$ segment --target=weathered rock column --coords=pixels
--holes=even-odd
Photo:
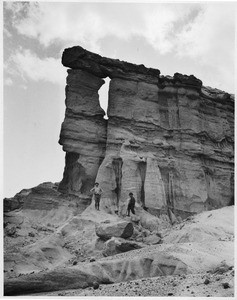
[[[167,204],[167,199],[165,191],[164,184],[160,171],[157,161],[153,158],[149,157],[147,159],[147,166],[145,182],[145,206],[147,207],[161,209],[165,208]]]
[[[106,121],[103,117],[105,113],[100,106],[98,91],[104,83],[104,80],[88,72],[80,70],[68,70],[67,84],[66,89],[66,110],[65,119],[62,125],[59,143],[63,146],[63,150],[66,152],[65,167],[63,178],[59,186],[59,191],[66,193],[78,195],[87,194],[94,184],[98,169],[105,155],[106,135]]]

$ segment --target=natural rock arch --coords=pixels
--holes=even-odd
[[[197,210],[229,205],[233,195],[234,151],[234,96],[222,91],[203,86],[201,81],[195,77],[176,73],[172,76],[161,76],[158,70],[113,59],[106,58],[77,46],[65,49],[62,59],[63,66],[69,67],[66,90],[66,111],[59,142],[66,153],[66,161],[64,177],[58,189],[62,192],[86,197],[95,180],[100,182],[104,191],[103,198],[104,208],[109,208],[112,212],[122,207],[129,192],[133,192],[138,201],[144,204],[151,210],[163,211],[169,209],[175,214],[185,218],[189,212]],[[104,120],[104,112],[100,107],[98,91],[104,82],[103,78],[110,78],[108,113],[108,120]],[[205,174],[207,169],[211,169],[212,173]],[[207,207],[207,201],[211,204]]]

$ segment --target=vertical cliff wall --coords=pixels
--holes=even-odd
[[[59,188],[61,192],[87,196],[96,179],[100,183],[104,191],[102,204],[109,210],[124,210],[124,204],[129,192],[133,192],[139,203],[153,213],[167,211],[183,217],[186,212],[198,212],[228,205],[233,201],[234,155],[234,96],[222,91],[203,86],[201,81],[193,76],[188,76],[177,73],[172,77],[162,77],[159,70],[103,57],[85,50],[79,46],[65,49],[62,60],[64,66],[69,67],[66,90],[66,112],[60,135],[60,143],[66,153],[64,176]],[[110,78],[108,113],[108,120],[103,119],[104,113],[100,106],[98,92],[106,77]]]

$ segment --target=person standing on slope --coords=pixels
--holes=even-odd
[[[130,210],[134,215],[135,213],[135,209],[134,211],[135,205],[135,201],[136,203],[134,196],[133,198],[133,193],[130,192],[129,195],[130,199],[129,197],[128,201],[127,214],[128,212],[127,216],[130,216]]]
[[[95,201],[95,207],[98,211],[99,209],[101,195],[103,192],[103,191],[100,187],[98,182],[96,182],[94,186],[90,191],[92,193],[93,193]]]

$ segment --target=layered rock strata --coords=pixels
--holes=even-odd
[[[69,67],[66,90],[66,112],[60,135],[60,143],[66,153],[66,161],[63,179],[59,187],[59,191],[77,195],[88,194],[95,180],[99,182],[103,190],[102,205],[109,211],[118,211],[122,214],[126,213],[125,201],[131,191],[140,205],[145,207],[154,214],[168,213],[170,217],[186,217],[190,213],[226,206],[233,202],[234,188],[234,96],[219,90],[203,86],[201,81],[195,77],[175,73],[173,77],[160,75],[160,71],[146,67],[100,56],[78,46],[64,50],[62,61],[63,66]],[[103,118],[105,112],[100,108],[98,91],[103,84],[106,77],[110,78],[108,109],[108,121]]]

